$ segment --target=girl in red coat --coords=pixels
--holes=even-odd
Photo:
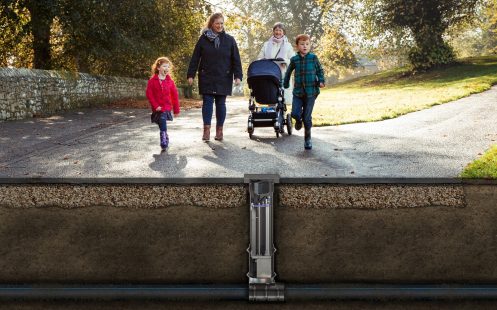
[[[160,143],[162,150],[166,150],[169,143],[169,138],[167,132],[167,121],[172,121],[173,118],[171,113],[171,109],[176,117],[180,113],[180,109],[178,97],[178,92],[174,82],[170,75],[172,68],[172,64],[167,57],[159,57],[152,66],[152,76],[147,83],[146,95],[151,106],[152,112],[155,112],[159,116],[157,122],[160,129]]]

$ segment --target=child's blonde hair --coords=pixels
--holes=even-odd
[[[170,76],[172,76],[173,65],[169,58],[165,57],[159,57],[154,63],[151,67],[151,76],[155,76],[154,75],[159,73],[159,69],[158,68],[164,63],[168,63],[170,67],[169,72]]]

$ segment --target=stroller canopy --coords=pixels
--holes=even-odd
[[[272,60],[263,59],[252,62],[249,66],[247,74],[247,80],[250,88],[252,83],[252,81],[262,79],[269,80],[273,81],[276,85],[280,85],[281,79],[281,71],[279,66]]]

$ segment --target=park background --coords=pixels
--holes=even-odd
[[[275,22],[284,22],[290,42],[298,33],[307,33],[312,37],[314,51],[319,57],[325,69],[328,88],[323,91],[314,114],[315,124],[320,126],[383,120],[451,101],[488,89],[497,82],[497,0],[389,1],[351,0],[324,1],[246,0],[235,1],[171,0],[140,1],[3,0],[0,9],[0,67],[53,70],[142,79],[147,79],[150,74],[150,65],[158,56],[167,55],[174,61],[174,79],[187,97],[196,93],[186,86],[186,69],[194,46],[207,17],[213,12],[220,11],[226,15],[225,27],[227,32],[234,35],[239,45],[244,70],[255,59]],[[495,177],[497,173],[497,146],[494,146],[462,174],[469,177]]]

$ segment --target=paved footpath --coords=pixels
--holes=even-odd
[[[148,110],[131,109],[113,110],[84,109],[46,118],[36,118],[18,121],[0,122],[0,177],[29,177],[56,178],[60,177],[91,178],[120,177],[135,178],[232,177],[239,178],[248,173],[276,173],[283,177],[309,177],[412,178],[455,178],[467,163],[472,161],[492,145],[497,143],[497,85],[491,90],[452,102],[390,120],[377,122],[313,128],[313,151],[305,151],[303,147],[303,129],[277,139],[272,128],[256,128],[254,139],[250,140],[246,132],[247,110],[247,99],[231,97],[228,101],[228,112],[224,141],[201,142],[201,111],[197,109],[184,112],[169,125],[169,131],[171,143],[169,150],[161,153],[159,145],[159,134],[157,126],[150,123]]]

